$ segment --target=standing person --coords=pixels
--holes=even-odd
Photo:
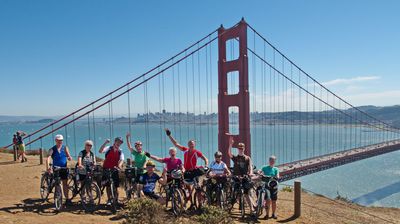
[[[279,188],[275,187],[271,189],[269,188],[266,195],[265,194],[266,200],[266,204],[265,208],[266,210],[266,214],[265,219],[269,219],[269,208],[272,207],[272,214],[271,218],[276,219],[277,219],[276,212],[276,204],[278,197],[278,189]],[[277,158],[273,155],[269,157],[269,165],[263,166],[261,170],[264,175],[274,177],[278,180],[280,178],[279,171],[278,167],[275,166],[276,159]]]
[[[155,168],[155,164],[153,161],[149,160],[146,164],[146,168],[147,172],[140,176],[140,180],[139,181],[141,184],[139,190],[139,191],[142,196],[146,196],[157,201],[162,204],[166,201],[159,195],[155,193],[156,182],[157,183],[158,182],[163,185],[165,185],[167,181],[166,173],[166,169],[163,170],[162,177],[161,177],[157,174],[154,172]]]
[[[77,171],[78,177],[79,175],[79,180],[81,184],[82,185],[86,178],[87,173],[86,169],[92,166],[96,165],[96,160],[94,155],[92,151],[91,150],[93,146],[93,142],[91,140],[87,140],[84,144],[85,149],[80,152],[78,156]],[[91,204],[93,201],[93,195],[91,195],[91,191],[89,188],[82,191],[85,198],[85,190],[88,192],[90,199]]]
[[[146,164],[148,160],[148,158],[143,150],[143,146],[142,142],[138,141],[135,142],[135,148],[132,147],[130,140],[131,134],[129,133],[127,133],[126,138],[127,142],[127,146],[130,151],[134,157],[135,159],[135,167],[139,168],[140,170],[140,174],[141,174],[145,173],[146,169]]]
[[[46,167],[48,171],[48,172],[52,172],[52,168],[57,167],[55,166],[60,167],[67,168],[67,160],[71,161],[72,159],[67,146],[63,145],[63,136],[59,134],[58,133],[55,137],[55,145],[49,150],[48,157],[46,163]],[[68,169],[61,169],[60,172],[60,177],[62,181],[64,195],[66,199],[66,204],[68,205],[72,204],[71,201],[68,196],[69,193],[67,181],[68,177]],[[50,165],[50,158],[52,161],[52,167],[48,166]]]
[[[211,179],[209,179],[207,191],[210,195],[214,190],[218,183],[222,183],[222,184],[225,188],[225,184],[227,181],[227,176],[229,176],[232,174],[226,164],[222,161],[222,152],[218,151],[214,153],[214,157],[215,159],[210,165],[210,170],[209,174],[208,174]],[[215,183],[211,180],[213,179],[216,181]]]
[[[181,159],[177,158],[176,159],[176,155],[177,151],[175,147],[170,147],[169,149],[169,153],[170,157],[161,158],[150,154],[149,152],[146,152],[146,155],[152,159],[158,161],[158,162],[166,164],[166,168],[167,172],[170,172],[176,169],[181,169],[183,168]]]
[[[15,133],[13,136],[13,147],[14,155],[17,155],[17,159],[19,160],[19,154],[17,146],[17,141],[18,143],[17,138]],[[15,157],[14,158],[15,160]]]
[[[122,137],[118,137],[114,139],[114,142],[112,146],[106,146],[108,147],[105,146],[111,142],[108,138],[99,149],[99,153],[105,153],[105,159],[103,163],[103,168],[106,169],[111,169],[116,168],[121,171],[124,159],[124,155],[122,150],[120,147],[123,143]],[[119,186],[119,173],[114,171],[112,177],[115,184],[117,190]],[[112,203],[110,199],[111,191],[110,186],[106,186],[107,191],[107,195],[108,199],[107,204],[109,207]],[[117,191],[117,195],[116,196],[118,202],[118,190]],[[104,179],[105,175],[103,175]]]
[[[184,178],[187,179],[192,180],[203,174],[203,172],[198,168],[197,163],[198,158],[200,158],[205,161],[205,166],[208,167],[208,160],[203,154],[203,153],[195,148],[196,144],[194,140],[189,140],[188,143],[188,147],[185,147],[181,145],[172,137],[171,132],[169,129],[165,129],[166,133],[170,140],[174,145],[176,147],[180,150],[184,152]],[[188,201],[188,200],[192,201],[192,195],[186,195],[185,199],[185,207]],[[192,186],[186,186],[186,188],[190,191],[188,192],[192,192]]]
[[[233,175],[236,176],[243,178],[242,181],[244,181],[244,191],[246,200],[250,208],[251,214],[253,217],[254,215],[254,209],[255,205],[251,197],[252,191],[251,177],[253,176],[253,168],[252,161],[250,157],[244,154],[245,148],[245,144],[243,143],[238,143],[238,155],[234,156],[231,151],[234,141],[232,136],[229,136],[229,143],[228,154],[229,158],[233,161]]]
[[[23,136],[24,136],[27,134],[21,131],[17,131],[16,134],[16,138],[17,148],[19,153],[19,157],[21,157],[21,163],[26,162],[27,162],[27,159],[25,151],[25,145],[23,141]]]

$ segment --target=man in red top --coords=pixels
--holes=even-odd
[[[118,137],[114,139],[114,144],[111,146],[106,147],[106,145],[111,142],[108,138],[99,149],[99,153],[105,153],[105,159],[103,163],[103,167],[105,169],[103,170],[117,168],[115,169],[121,170],[122,168],[123,163],[124,159],[124,155],[122,150],[120,147],[123,143],[122,137]],[[115,187],[118,189],[119,185],[119,176],[118,172],[113,172],[112,175],[113,181],[114,179]],[[107,192],[108,200],[107,205],[111,205],[110,197],[111,193],[110,186],[107,186]],[[118,202],[118,190],[117,192],[116,196]],[[102,176],[105,177],[105,175]]]
[[[204,156],[202,152],[196,149],[195,148],[195,141],[193,140],[189,140],[188,143],[188,147],[185,147],[179,144],[171,135],[171,131],[168,129],[166,129],[166,133],[169,138],[174,145],[180,150],[184,152],[184,178],[187,179],[192,180],[195,178],[204,174],[204,172],[199,169],[198,168],[197,163],[197,159],[200,158],[205,161],[205,166],[208,167],[208,159]],[[191,195],[186,195],[185,206],[189,198],[192,202],[191,198]],[[189,192],[192,192],[192,186],[186,186],[189,190]]]

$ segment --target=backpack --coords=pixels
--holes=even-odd
[[[113,146],[110,146],[109,150],[105,153],[105,158],[107,158],[107,157],[109,153],[109,152],[113,150]],[[121,156],[121,150],[118,150],[118,155]]]

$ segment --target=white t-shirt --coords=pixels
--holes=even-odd
[[[210,167],[211,171],[212,172],[217,175],[221,175],[225,173],[225,170],[227,167],[225,163],[221,161],[220,163],[216,163],[215,161],[213,162],[212,163]]]

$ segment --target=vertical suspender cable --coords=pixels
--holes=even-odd
[[[76,130],[75,121],[73,121],[73,128],[74,142],[74,157],[75,157],[77,156],[76,151],[77,147],[76,140]],[[74,120],[75,114],[73,114],[72,118],[73,117]]]
[[[198,69],[197,67],[198,79],[198,87],[199,99],[198,97],[199,103],[198,101],[199,109],[199,123],[200,121],[199,130],[199,134],[200,148],[203,148],[202,135],[202,115],[201,98],[201,77],[200,66],[201,68],[200,59],[200,51],[198,51],[197,54],[197,61]],[[199,44],[198,47],[199,49]]]
[[[213,96],[213,81],[212,59],[212,43],[210,43],[209,60],[210,66],[210,94],[211,98],[210,103],[211,114],[211,118],[210,118],[212,123],[211,132],[211,143],[214,148],[215,143],[214,145],[214,121],[213,104],[213,100],[212,102]],[[211,41],[211,36],[209,38]],[[219,150],[221,150],[220,148]]]
[[[94,110],[93,111],[92,115],[93,131],[93,145],[94,143],[93,148],[95,149],[94,151],[95,157],[97,153],[96,142],[97,140],[96,135],[96,131],[95,118],[95,114]],[[94,108],[94,106],[92,103],[92,108],[93,110]]]

